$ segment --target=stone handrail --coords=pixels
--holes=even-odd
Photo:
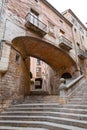
[[[70,88],[75,84],[82,78],[83,78],[83,75],[80,76],[71,82],[72,83],[67,84],[66,88],[64,89],[69,89]]]
[[[65,89],[68,91],[70,88],[72,90],[71,93],[68,94],[67,92],[67,97],[69,97],[79,88],[77,87],[76,86],[83,77],[83,75],[82,75],[80,76],[71,82],[72,83],[67,84]]]
[[[63,80],[62,78],[61,83],[59,88],[60,90],[60,98],[64,98],[62,99],[65,100],[67,99],[67,101],[69,97],[73,95],[73,93],[81,86],[78,86],[82,84],[80,82],[83,77],[83,75],[80,75],[79,77],[75,79],[71,82],[67,84],[65,84],[65,79]]]

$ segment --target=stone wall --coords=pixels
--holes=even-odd
[[[3,74],[0,75],[1,76],[0,79],[0,105],[1,103],[0,107],[2,106],[3,108],[7,107],[11,104],[14,104],[19,102],[20,103],[22,102],[25,95],[29,94],[29,70],[26,66],[25,59],[24,61],[20,54],[13,49],[11,49],[11,51],[9,63],[9,67],[7,72]]]

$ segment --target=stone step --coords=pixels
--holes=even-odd
[[[53,107],[53,106],[57,108],[73,108],[80,109],[78,108],[83,109],[87,109],[87,105],[75,104],[71,104],[69,103],[64,105],[56,104],[44,104],[38,103],[40,104],[24,104],[14,105],[10,108],[20,108],[24,107],[29,108],[29,107],[33,108],[40,107],[42,108],[43,106],[43,108],[48,107]]]
[[[87,120],[87,114],[79,114],[71,113],[59,112],[45,111],[11,111],[13,112],[9,111],[7,112],[2,112],[0,115],[3,116],[9,116],[7,115],[12,116],[18,116],[16,115],[23,116],[48,116],[59,117],[68,118],[82,120]]]
[[[68,108],[75,108],[79,109],[77,108],[82,109],[87,109],[87,105],[83,105],[75,104],[69,104],[71,105],[67,104],[65,105],[64,105],[61,107]]]
[[[55,106],[56,107],[60,107],[60,103],[29,103],[23,104],[25,103],[21,104],[13,105],[10,107],[18,107],[16,108],[20,107],[18,108],[25,107],[49,107],[47,106],[51,107]]]
[[[2,121],[9,121],[7,122],[12,121],[19,121],[17,122],[22,121],[40,121],[44,122],[42,121],[48,122],[57,123],[67,125],[68,125],[72,126],[70,125],[84,128],[87,128],[87,121],[83,120],[84,121],[80,120],[65,118],[58,117],[46,116],[5,116],[3,117],[2,115],[2,120],[0,120],[0,121],[4,120]]]
[[[14,126],[19,127],[24,127],[22,128],[27,127],[25,128],[30,127],[28,128],[32,127],[35,128],[33,127],[38,128],[36,127],[45,128],[51,130],[71,130],[69,129],[74,130],[86,130],[86,128],[75,127],[71,125],[72,126],[66,125],[55,123],[43,121],[11,121],[13,120],[3,121],[4,120],[0,121],[0,126],[4,126],[3,125],[7,127],[8,126],[16,127]]]
[[[81,92],[83,91],[79,92],[77,90],[77,94],[72,95],[75,96],[76,95],[81,96],[87,96],[87,93]],[[87,90],[86,89],[86,91],[87,91]]]
[[[77,95],[74,95],[74,97],[72,95],[72,98],[78,98],[80,97],[81,100],[85,98],[86,100],[87,96],[86,94],[85,96],[79,95],[81,96]]]
[[[16,108],[14,107],[19,108],[25,107],[27,108],[31,107],[29,108],[33,108],[42,107],[40,108],[44,107],[43,108],[48,107],[52,108],[50,107],[63,108],[76,108],[87,109],[87,105],[83,105],[75,104],[71,103],[73,104],[68,105],[70,104],[61,105],[59,104],[22,104],[11,106],[11,108]]]
[[[68,104],[76,104],[83,105],[87,105],[87,102],[85,101],[78,101],[80,102],[73,101],[69,101]]]
[[[86,97],[80,98],[82,97],[78,98],[72,97],[74,98],[68,99],[70,100],[74,100],[81,101],[83,98],[86,102],[87,101]]]
[[[76,99],[69,99],[69,102],[73,102],[74,104],[74,102],[78,103],[76,102],[81,103],[87,103],[87,99],[84,99],[84,98],[80,100]]]
[[[6,110],[11,112],[16,111],[47,111],[60,112],[73,113],[83,114],[87,114],[87,110],[83,109],[85,110],[81,109],[78,109],[70,108],[66,109],[68,108],[62,108],[50,107],[52,108],[48,107],[45,107],[44,108],[42,107],[43,108],[39,107],[35,108],[37,107],[31,108],[21,107],[23,108],[9,108]]]
[[[78,100],[79,101],[80,100],[81,102],[82,98],[80,97],[81,98],[77,97],[75,99],[75,95],[74,97],[69,100]]]
[[[28,128],[24,127],[26,128],[22,127],[18,127],[6,126],[0,126],[0,130],[50,130],[48,129],[43,128],[39,128],[27,127]]]
[[[32,90],[31,92],[30,90],[30,95],[34,95],[32,96],[36,95],[40,96],[38,95],[44,95],[44,96],[49,94],[47,91],[39,90],[40,91],[36,90]]]

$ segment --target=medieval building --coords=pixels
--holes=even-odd
[[[10,1],[1,1],[0,22],[0,81],[2,94],[2,96],[4,91],[5,97],[7,99],[14,97],[15,93],[18,98],[19,98],[30,93],[29,77],[30,65],[30,56],[35,57],[45,62],[53,69],[54,73],[55,74],[50,75],[50,80],[49,81],[51,85],[51,87],[49,84],[49,92],[50,94],[55,93],[53,94],[58,94],[58,88],[59,80],[61,77],[66,78],[75,78],[82,74],[86,75],[86,51],[87,47],[86,43],[87,39],[87,33],[86,28],[77,17],[70,9],[65,11],[61,14],[46,1],[43,0],[39,1],[32,0],[32,2],[28,0],[25,3],[23,0],[19,1],[8,0]],[[7,94],[5,94],[6,91]],[[51,14],[50,16],[48,15]],[[50,88],[53,87],[55,88]],[[7,92],[8,89],[8,94]]]
[[[52,96],[56,95],[59,96],[59,92],[60,80],[61,78],[65,78],[67,83],[69,83],[73,80],[75,80],[79,77],[83,76],[85,80],[87,76],[87,68],[86,70],[87,64],[87,29],[75,14],[69,9],[61,13],[56,10],[52,5],[45,0],[0,0],[0,109],[1,111],[12,104],[20,103],[23,102],[24,98],[32,93],[32,89],[36,93],[40,95],[46,94]],[[36,84],[36,88],[30,84],[30,62],[31,64],[31,69],[33,72],[33,64],[30,59],[30,57],[38,58],[38,65],[41,60],[49,65],[47,66],[42,65],[46,70],[48,77],[44,76],[45,72],[43,71],[43,79],[44,77],[43,87],[37,87],[39,83],[37,80]],[[40,65],[37,69],[37,76],[39,77],[41,76]],[[74,89],[69,89],[68,94],[73,90]]]

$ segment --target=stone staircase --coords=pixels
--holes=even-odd
[[[83,86],[74,93],[71,99],[69,99],[68,103],[63,105],[59,103],[58,102],[58,96],[35,96],[37,95],[33,96],[26,97],[25,101],[21,104],[14,105],[9,108],[5,111],[0,114],[0,130],[87,130],[87,82],[83,84]]]

